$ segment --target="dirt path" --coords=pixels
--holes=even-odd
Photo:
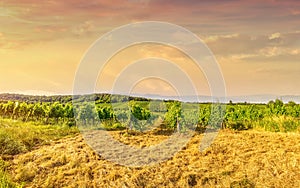
[[[26,187],[163,187],[187,187],[191,186],[200,187],[281,187],[300,187],[300,134],[284,133],[272,133],[248,131],[241,132],[221,131],[213,145],[204,152],[198,150],[202,135],[195,135],[188,144],[186,148],[175,155],[172,159],[153,166],[140,168],[133,168],[117,165],[105,160],[95,153],[90,147],[86,145],[81,135],[57,141],[28,153],[16,156],[13,162],[12,176],[19,182],[26,181]],[[148,146],[161,140],[166,139],[166,136],[150,134],[146,135],[126,136],[119,132],[114,132],[114,137],[125,143],[134,145],[138,147],[143,147]]]

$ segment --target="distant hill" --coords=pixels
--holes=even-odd
[[[33,95],[15,94],[2,93],[1,95],[0,93],[0,101],[17,101],[33,103],[38,102],[51,102],[56,101],[65,103],[66,102],[72,101],[72,96],[70,95],[61,95],[45,96]]]
[[[267,103],[272,100],[279,99],[283,101],[284,103],[288,103],[289,101],[293,101],[297,103],[300,103],[300,96],[296,95],[281,95],[283,96],[277,95],[251,95],[249,96],[238,96],[228,97],[227,100],[230,100],[234,102],[240,102],[257,103]]]
[[[34,95],[14,94],[2,93],[0,96],[0,101],[19,101],[32,103],[41,102],[59,102],[63,103],[72,102],[72,95],[58,95],[46,96]],[[248,96],[229,96],[222,101],[226,103],[230,101],[234,103],[245,103],[243,102],[252,103],[267,103],[272,100],[279,99],[286,103],[290,101],[293,101],[300,104],[300,95],[285,95],[281,96],[273,95],[250,95]],[[209,96],[185,96],[181,97],[175,96],[166,96],[147,94],[136,94],[129,97],[130,98],[134,98],[137,100],[145,100],[149,99],[160,100],[177,100],[187,102],[193,102],[208,103],[213,101],[217,101],[216,99]],[[109,101],[115,102],[127,100],[129,96],[123,95],[119,95],[115,94],[113,95],[105,93],[100,93],[96,94],[79,95],[74,97],[77,101],[94,101],[111,102]]]
[[[230,101],[234,103],[245,103],[243,102],[252,103],[267,103],[272,100],[281,99],[284,103],[288,103],[289,101],[293,101],[297,103],[300,103],[300,95],[281,95],[283,96],[277,95],[257,95],[237,96],[228,96],[224,99],[219,99],[209,96],[203,96],[205,95],[197,96],[166,96],[147,94],[145,95],[143,94],[139,95],[134,95],[134,96],[154,99],[167,100],[165,99],[172,100],[177,100],[187,102],[195,102],[197,101],[201,103],[208,103],[216,101],[222,101],[226,103]]]
[[[281,96],[279,95],[249,95],[247,96],[227,96],[225,100],[224,98],[224,102],[228,102],[231,101],[234,103],[245,103],[243,102],[252,103],[267,103],[272,100],[280,99],[281,100],[285,103],[290,102],[288,101],[293,101],[297,103],[300,103],[300,96],[288,95]],[[214,99],[212,97],[208,96],[198,96],[198,100],[196,96],[189,96],[187,97],[183,97],[183,101],[187,101],[188,102],[192,101],[209,102],[214,101]]]
[[[30,103],[45,102],[56,102],[65,103],[72,102],[73,99],[77,101],[78,102],[90,101],[109,102],[118,102],[125,101],[129,99],[133,98],[136,100],[149,100],[147,99],[142,97],[138,97],[130,96],[129,97],[124,95],[113,95],[105,93],[94,94],[78,95],[73,96],[71,95],[61,95],[45,96],[33,95],[15,94],[3,93],[1,94],[0,95],[0,102],[11,101],[17,101]]]

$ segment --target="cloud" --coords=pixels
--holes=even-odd
[[[152,94],[163,94],[172,96],[176,96],[176,91],[172,86],[171,84],[163,80],[159,79],[151,78],[146,79],[142,80],[139,82],[133,87],[131,92],[137,94],[143,94],[141,93],[147,94],[151,93]]]
[[[74,34],[79,36],[86,35],[94,31],[95,31],[95,26],[93,22],[94,21],[86,21],[74,27],[72,31]]]
[[[233,33],[235,34],[220,35],[212,35],[205,38],[203,40],[208,43],[211,42],[213,42],[223,38],[223,39],[227,39],[239,37],[239,34],[237,33]]]
[[[28,44],[28,41],[24,40],[16,39],[11,39],[7,38],[7,36],[2,33],[0,33],[0,48],[2,51],[3,53],[3,49],[4,50],[19,49],[23,47],[23,46]]]
[[[223,35],[234,33],[257,35],[257,33],[248,33],[251,32],[271,32],[285,30],[289,28],[300,28],[298,23],[299,19],[295,14],[295,10],[300,10],[300,2],[290,0],[286,2],[269,0],[264,2],[256,0],[252,1],[222,0],[203,1],[193,0],[184,1],[180,0],[119,0],[114,1],[96,0],[91,1],[77,0],[72,0],[60,1],[56,0],[48,1],[26,0],[21,2],[16,0],[2,2],[4,8],[1,9],[0,18],[4,16],[14,18],[6,22],[13,28],[24,33],[35,31],[42,31],[48,33],[43,36],[38,34],[38,40],[43,40],[43,38],[55,40],[62,37],[76,37],[84,35],[89,35],[103,33],[103,29],[98,29],[104,26],[106,32],[120,25],[129,23],[133,21],[154,20],[165,21],[181,25],[190,29],[198,34]],[[35,37],[28,33],[27,37],[32,41]]]
[[[272,33],[269,37],[270,40],[276,39],[280,38],[281,34],[278,32],[276,33]]]
[[[293,55],[300,55],[300,49],[292,49],[291,51],[290,49],[290,54]]]
[[[285,55],[288,56],[293,57],[298,54],[300,47],[300,32],[289,32],[287,33],[274,33],[263,35],[247,35],[239,34],[217,35],[207,36],[204,40],[214,53],[216,56],[231,57],[238,59],[244,59],[256,57],[269,57]]]
[[[50,96],[55,95],[59,95],[59,93],[52,91],[35,90],[34,90],[17,90],[13,91],[6,91],[9,93],[23,94],[26,95],[40,95],[44,96],[42,95]],[[5,91],[1,91],[1,92],[5,92],[6,93]]]
[[[279,26],[272,21],[279,17],[286,16],[289,9],[288,14],[293,15],[291,11],[299,10],[300,3],[293,1],[288,1],[285,3],[274,1],[255,1],[219,0],[205,1],[191,0],[187,1],[177,0],[119,0],[113,1],[97,0],[91,1],[75,0],[57,1],[59,0],[47,1],[28,0],[20,2],[15,0],[4,2],[5,7],[12,11],[17,12],[21,15],[23,19],[34,21],[48,21],[53,23],[57,20],[62,19],[68,22],[74,20],[80,21],[92,19],[97,19],[101,18],[116,22],[121,22],[125,20],[139,20],[143,19],[150,20],[162,20],[179,23],[188,24],[208,24],[234,26],[234,30],[240,25],[244,23],[250,27],[258,24],[265,29],[269,27],[271,29]],[[294,17],[286,18],[287,24],[296,19]],[[271,24],[265,23],[272,20]],[[278,21],[282,24],[284,21]]]
[[[262,66],[273,66],[278,70],[284,66],[286,71],[281,75],[299,71],[295,68],[300,60],[300,30],[299,19],[300,1],[292,0],[283,1],[279,0],[255,0],[251,1],[245,0],[213,0],[209,1],[189,0],[117,0],[113,1],[101,0],[86,1],[82,0],[67,0],[63,1],[55,0],[48,1],[28,0],[12,0],[1,2],[0,15],[1,28],[0,39],[0,52],[5,51],[14,53],[14,55],[1,53],[1,59],[8,63],[4,64],[12,69],[6,69],[2,62],[2,79],[6,88],[22,88],[22,85],[26,85],[26,90],[35,87],[39,90],[46,90],[54,85],[45,81],[33,84],[42,77],[48,76],[49,80],[57,79],[66,80],[65,69],[69,75],[72,71],[66,68],[56,75],[50,75],[49,72],[57,72],[57,67],[69,65],[74,65],[79,62],[81,56],[91,43],[104,33],[122,25],[138,21],[158,20],[173,23],[185,27],[198,35],[204,40],[220,62],[229,81],[238,93],[243,88],[249,87],[244,82],[248,83],[258,92],[255,84],[262,84],[264,89],[275,85],[266,81],[268,77],[256,77],[255,73],[248,74],[247,71]],[[186,59],[182,54],[163,47],[155,46],[156,51],[151,51],[151,47],[146,46],[142,49],[133,51],[132,57],[142,54],[146,56],[154,55],[167,58],[171,55],[172,60],[182,63]],[[18,86],[13,79],[7,79],[9,75],[14,75],[8,70],[16,70],[15,66],[26,71],[33,75],[32,81],[18,76]],[[61,88],[72,88],[71,80],[70,83],[63,82]],[[46,65],[46,61],[56,62],[43,69]],[[299,88],[294,82],[294,91]],[[289,81],[299,80],[296,76]],[[176,37],[185,38],[178,33]],[[282,81],[288,82],[289,78]],[[255,79],[250,83],[249,79]],[[281,73],[276,71],[275,75]]]
[[[261,54],[267,57],[271,57],[281,55],[283,52],[284,51],[280,48],[276,47],[267,47],[265,48],[264,48],[260,50]]]
[[[43,25],[35,27],[35,32],[44,33],[60,33],[65,32],[69,29],[65,26],[59,25]]]

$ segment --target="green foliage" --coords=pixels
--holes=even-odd
[[[191,130],[195,129],[197,124],[198,124],[198,121],[199,117],[198,119],[199,114],[197,110],[190,110],[188,111],[183,111],[182,114],[182,118],[183,116],[181,123],[184,128],[191,129]]]
[[[221,104],[217,103],[213,103],[211,107],[211,111],[209,119],[209,126],[214,129],[217,128],[221,128],[222,123],[224,115],[225,115],[224,110],[225,110],[224,108],[225,106]]]
[[[290,101],[285,105],[281,100],[277,99],[266,104],[228,103],[226,106],[226,113],[222,114],[224,105],[220,104],[211,104],[181,103],[177,101],[167,101],[155,100],[151,102],[147,99],[135,97],[128,97],[120,95],[98,94],[93,95],[79,96],[74,96],[75,106],[70,102],[71,96],[47,98],[35,97],[15,96],[21,101],[11,100],[0,102],[0,117],[18,120],[25,122],[38,122],[45,124],[75,126],[77,121],[84,125],[94,125],[99,126],[99,119],[103,127],[111,129],[115,123],[120,123],[124,127],[131,129],[145,130],[152,123],[156,117],[162,117],[167,128],[172,129],[188,128],[189,129],[199,128],[202,130],[208,127],[215,128],[221,127],[238,130],[243,130],[255,128],[261,128],[270,131],[299,131],[300,109],[300,104]],[[275,123],[269,120],[283,116],[286,120]],[[24,101],[25,98],[29,101],[39,101],[34,103]],[[51,99],[60,99],[56,103]],[[93,102],[95,102],[96,106],[94,109]],[[200,109],[196,109],[197,105]]]
[[[135,103],[134,102],[131,106],[131,112],[133,116],[139,120],[148,120],[146,119],[150,118],[150,111],[148,109],[144,108],[141,106]]]
[[[98,107],[97,110],[98,116],[100,120],[109,119],[113,119],[114,117],[114,115],[113,110],[111,106],[104,106],[102,107]]]
[[[146,103],[132,100],[129,104],[131,114],[129,115],[130,119],[130,121],[129,123],[130,129],[135,128],[136,130],[143,131],[147,129],[150,125],[152,123],[151,120],[152,120],[150,110],[148,109],[149,105],[149,104],[147,101]]]
[[[116,121],[117,121],[123,125],[128,129],[130,128],[131,113],[130,110],[119,110],[121,109],[117,110],[114,112],[115,118],[116,116]]]
[[[275,101],[270,101],[267,105],[261,104],[246,104],[248,105],[240,104],[233,104],[227,105],[227,108],[224,120],[224,122],[227,128],[238,130],[242,130],[254,128],[264,129],[265,130],[275,132],[280,132],[297,131],[299,127],[299,104],[292,102],[285,104],[280,100],[276,99]]]
[[[181,119],[182,112],[181,103],[177,101],[172,101],[174,102],[168,102],[167,105],[167,113],[165,115],[164,120],[167,125],[171,128],[175,129],[180,121]]]
[[[258,121],[254,121],[253,124],[254,128],[261,129],[268,131],[275,132],[291,132],[300,131],[300,120],[292,117],[280,116],[274,116],[270,117],[266,117]]]
[[[84,125],[91,124],[93,125],[95,122],[97,115],[96,109],[94,107],[91,103],[87,102],[83,103],[82,104],[80,107],[80,111],[78,113],[78,120],[81,121]]]
[[[114,123],[112,127],[112,129],[116,130],[120,130],[126,128],[120,123]]]
[[[209,118],[211,113],[210,106],[211,105],[200,105],[199,114],[198,123],[198,127],[201,128],[205,128],[207,127],[209,123]]]

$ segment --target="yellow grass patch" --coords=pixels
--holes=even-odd
[[[109,162],[94,152],[85,142],[81,135],[53,142],[49,145],[42,146],[28,153],[17,155],[12,162],[10,173],[16,182],[26,182],[26,187],[190,187],[273,187],[300,187],[300,135],[295,133],[276,133],[252,131],[245,131],[237,132],[224,130],[219,133],[217,138],[211,146],[203,152],[199,152],[199,147],[203,134],[197,134],[193,137],[185,148],[179,152],[171,159],[153,166],[134,168],[122,166]],[[166,139],[165,135],[150,134],[127,135],[120,131],[116,131],[111,133],[117,139],[125,143],[141,147],[152,145]]]

